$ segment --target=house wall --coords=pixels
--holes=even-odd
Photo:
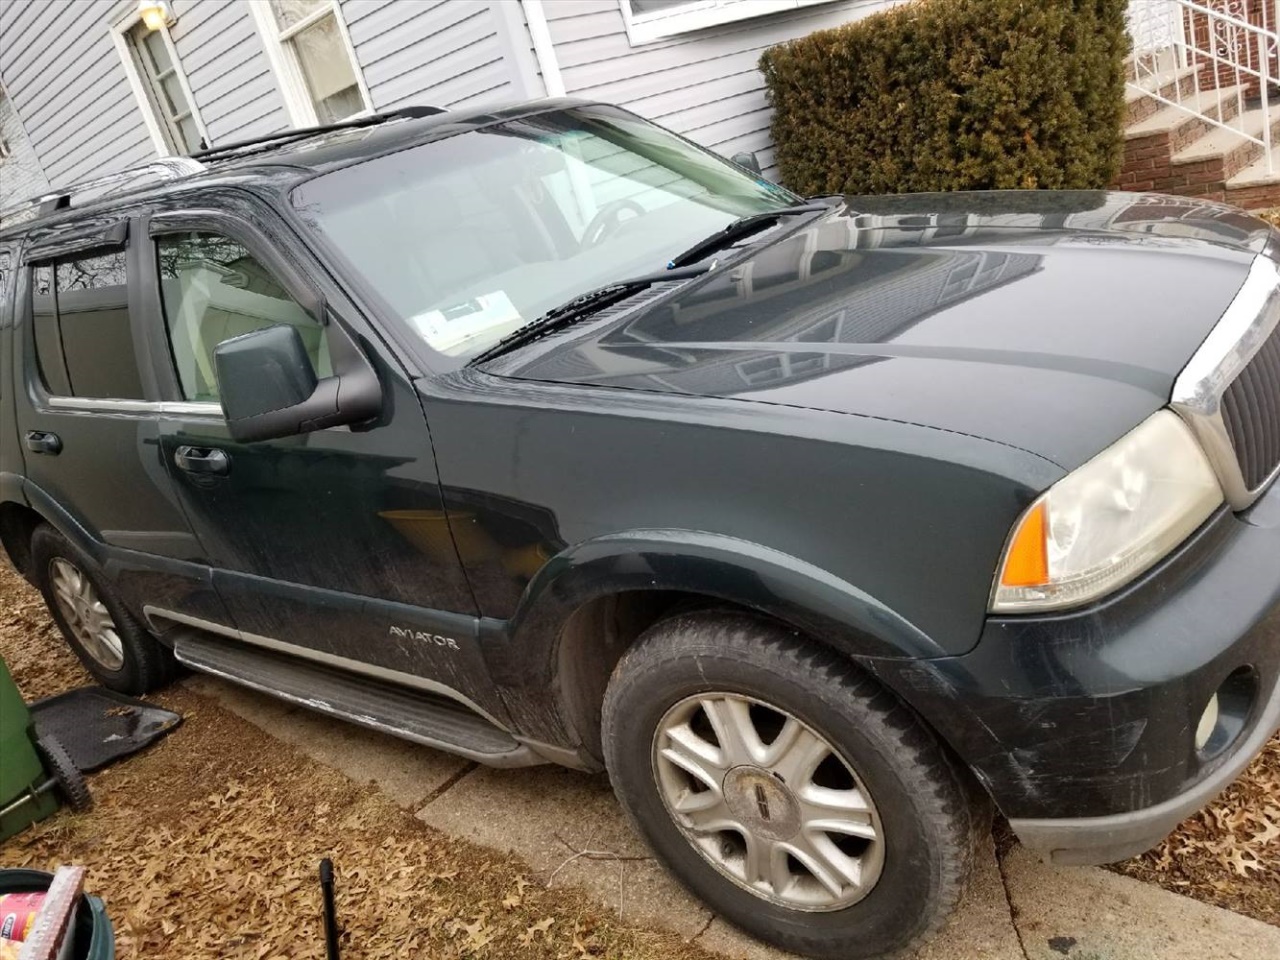
[[[49,3],[44,0],[4,0],[0,5],[0,76],[25,126],[30,142],[50,183],[57,184],[143,162],[155,153],[107,26],[125,6],[118,0],[83,0],[73,3]]]
[[[177,22],[169,29],[197,109],[213,144],[261,136],[289,126],[283,99],[251,16],[241,0],[178,0],[170,4]],[[111,55],[118,65],[120,58],[113,48]],[[135,112],[141,110],[131,96]]]
[[[755,150],[766,175],[777,172],[769,129],[772,112],[766,102],[764,79],[758,67],[759,56],[768,47],[818,30],[836,26],[890,7],[897,0],[850,0],[812,5],[788,12],[728,23],[712,28],[633,46],[628,37],[619,0],[541,0],[567,94],[616,103],[672,129],[723,155]]]
[[[58,185],[145,162],[157,155],[110,33],[112,25],[136,5],[135,0],[0,0],[0,74],[29,133],[32,148],[51,183]],[[342,12],[376,110],[413,104],[433,104],[447,107],[543,96],[520,5],[506,0],[341,0]],[[176,22],[169,30],[199,114],[213,144],[263,135],[290,126],[284,100],[250,12],[243,0],[169,0]]]
[[[519,3],[500,0],[420,0],[411,4],[389,0],[342,0],[342,10],[376,110],[386,110],[417,103],[448,107],[542,97],[542,88],[526,82],[533,69],[527,41],[518,32],[525,29]],[[507,16],[507,12],[519,15],[518,21]]]
[[[0,160],[0,209],[46,191],[49,186],[12,103],[0,88],[0,139],[8,145],[9,157]]]

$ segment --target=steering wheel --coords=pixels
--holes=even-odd
[[[630,199],[620,199],[608,203],[598,211],[585,228],[580,244],[583,249],[595,246],[616,232],[624,222],[620,215],[625,212],[631,212],[637,217],[644,215],[646,211],[642,206]]]

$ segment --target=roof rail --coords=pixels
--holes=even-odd
[[[28,211],[34,211],[34,218],[44,217],[56,211],[69,208],[73,197],[77,194],[135,181],[146,175],[151,175],[163,180],[172,180],[204,171],[205,165],[190,157],[178,156],[161,158],[122,171],[77,182],[28,199],[0,210],[0,226],[9,218]]]
[[[209,162],[269,150],[287,143],[329,132],[371,126],[395,120],[416,119],[436,115],[447,112],[444,108],[422,105],[406,107],[380,113],[376,113],[330,124],[284,130],[260,137],[222,144],[192,153],[190,157],[202,162]]]

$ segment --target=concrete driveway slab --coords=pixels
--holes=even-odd
[[[604,776],[590,776],[549,766],[513,771],[478,769],[419,811],[418,817],[436,828],[482,844],[516,852],[545,876],[555,875],[553,882],[578,884],[609,905],[621,904],[623,913],[696,939],[700,945],[743,960],[782,960],[790,955],[763,945],[715,917],[648,856],[648,850],[630,828]],[[921,960],[1022,960],[992,848],[979,858],[978,874],[968,895],[944,933],[917,956]],[[591,856],[576,856],[584,851],[595,851]]]
[[[626,916],[661,925],[691,939],[701,933],[711,920],[711,912],[687,894],[650,856],[642,841],[630,830],[605,778],[549,766],[514,770],[477,769],[419,811],[417,816],[432,827],[488,846],[517,853],[553,885],[579,885]]]
[[[1018,846],[1006,857],[1004,865],[1017,925],[1028,960],[1181,960],[1273,960],[1280,955],[1280,930],[1249,918],[1162,890],[1158,887],[1098,869],[1051,867],[1040,863],[1033,855]]]
[[[971,887],[947,926],[917,953],[901,956],[896,960],[1025,960],[1011,918],[992,844],[988,842],[978,859]],[[768,947],[747,937],[720,918],[716,919],[698,940],[699,945],[722,953],[736,960],[792,960],[792,955]]]

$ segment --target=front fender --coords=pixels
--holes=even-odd
[[[499,682],[516,686],[544,687],[554,679],[558,639],[570,616],[585,603],[602,597],[635,591],[676,591],[701,595],[759,610],[854,658],[925,658],[945,656],[946,652],[914,625],[859,588],[803,560],[762,545],[724,535],[698,531],[653,529],[606,535],[571,546],[546,563],[525,589],[514,616],[508,621],[485,621],[481,632],[506,650],[491,665]]]

